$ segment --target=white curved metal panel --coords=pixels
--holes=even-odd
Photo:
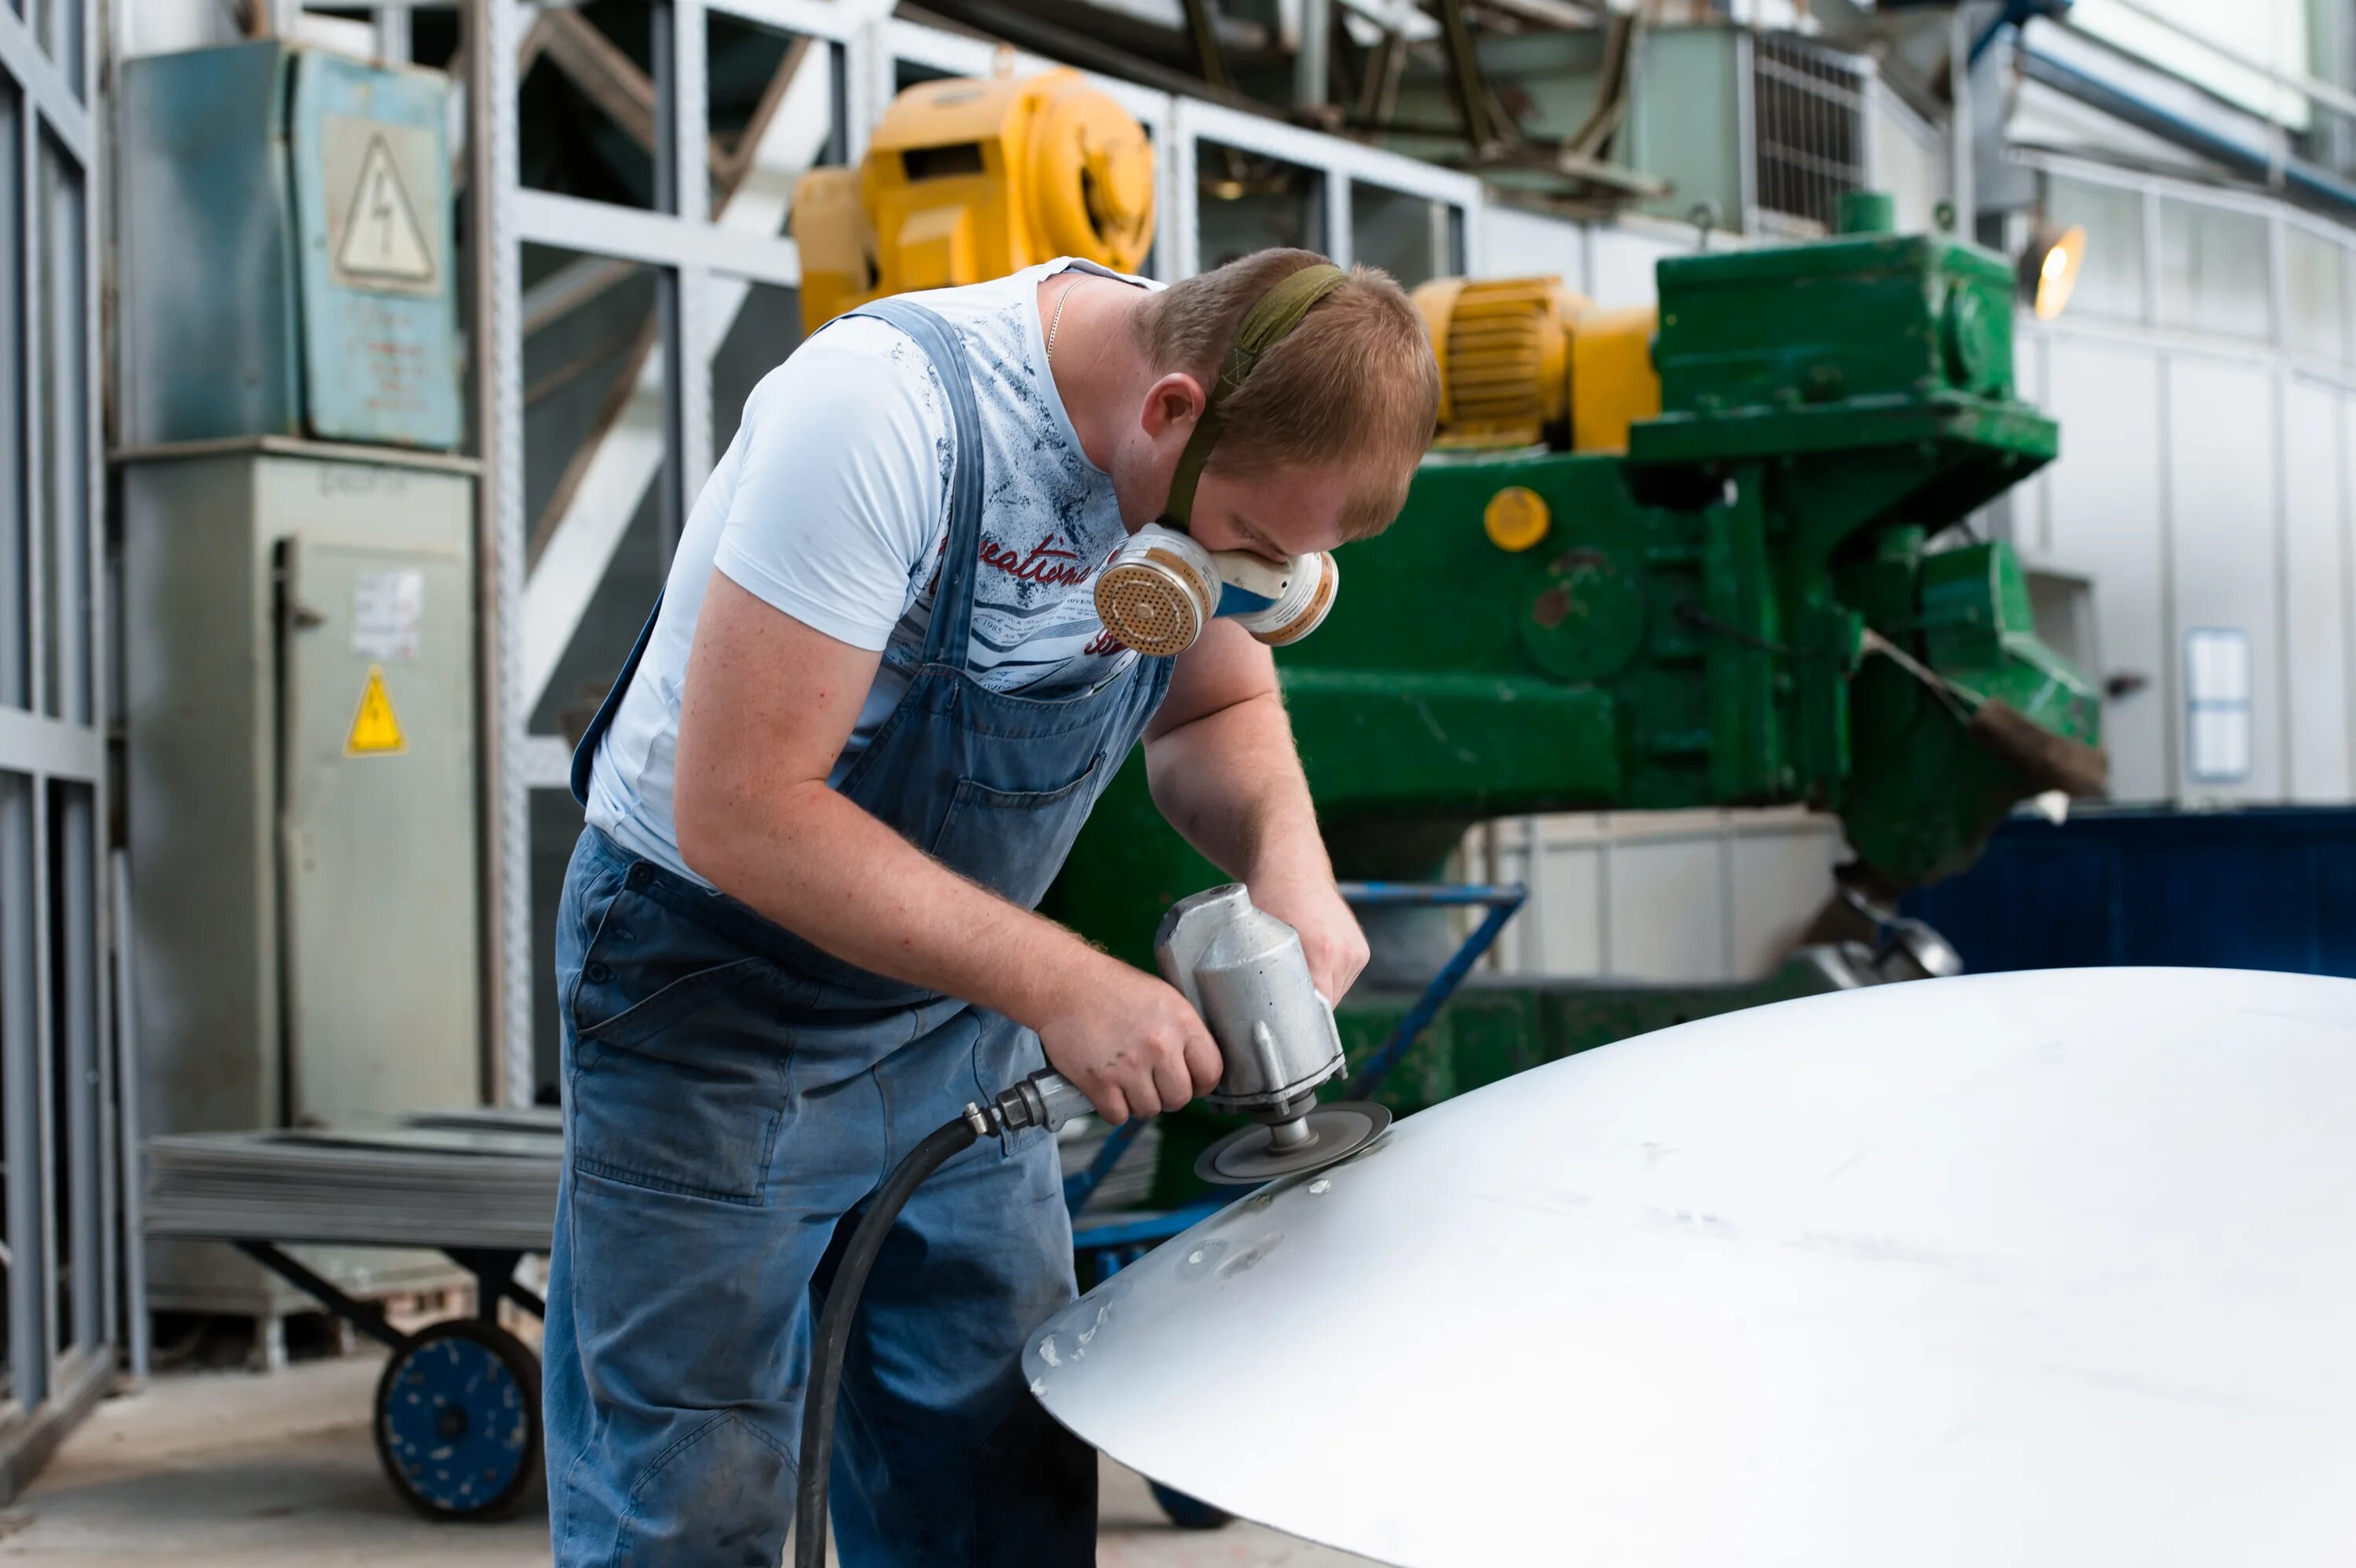
[[[1404,1564],[1943,1565],[2347,1561],[2356,1546],[2356,982],[2217,970],[2040,972],[1867,988],[1703,1020],[1563,1061],[1414,1115],[1354,1161],[1263,1189],[1122,1272],[1043,1328],[1025,1357],[1034,1392],[1059,1419],[1124,1463],[1237,1514],[1382,1561]]]

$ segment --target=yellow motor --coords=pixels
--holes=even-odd
[[[884,295],[986,281],[1061,255],[1081,257],[1119,271],[1136,271],[1150,247],[1154,216],[1152,150],[1142,127],[1109,97],[1087,86],[1074,71],[1057,69],[1031,78],[952,79],[922,83],[900,93],[880,121],[860,168],[813,170],[797,185],[790,226],[801,253],[801,309],[806,331],[858,304]]]
[[[1440,368],[1442,384],[1437,449],[1544,445],[1584,452],[1624,452],[1630,423],[1659,413],[1659,382],[1649,358],[1657,314],[1650,307],[1599,311],[1552,275],[1492,280],[1439,279],[1413,291]]]

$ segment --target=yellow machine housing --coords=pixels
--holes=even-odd
[[[1492,280],[1439,279],[1417,287],[1412,297],[1426,324],[1442,377],[1437,449],[1537,445],[1600,453],[1626,450],[1630,424],[1660,412],[1660,384],[1649,356],[1657,314],[1651,306],[1600,311],[1551,275]]]
[[[1150,248],[1154,217],[1153,153],[1143,128],[1113,101],[1068,70],[1057,69],[1029,78],[951,79],[921,83],[900,93],[883,116],[859,168],[813,170],[797,185],[790,228],[801,253],[801,310],[806,332],[857,304],[888,294],[987,281],[1066,254],[1134,272]]]

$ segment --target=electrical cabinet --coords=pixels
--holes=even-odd
[[[130,453],[122,464],[126,832],[134,886],[144,1114],[150,1133],[351,1124],[402,1110],[475,1104],[481,1101],[475,606],[471,562],[474,465],[463,460],[269,439]],[[155,1306],[272,1315],[280,1293],[243,1260],[219,1245],[157,1245],[151,1273]],[[326,1271],[352,1289],[390,1288],[449,1273],[443,1261],[357,1253],[328,1259]]]
[[[117,263],[121,304],[119,400],[124,443],[134,445],[271,434],[453,450],[461,437],[446,76],[431,70],[381,66],[270,40],[132,59],[122,65]]]

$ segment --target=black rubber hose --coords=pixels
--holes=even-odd
[[[829,1533],[829,1482],[836,1398],[848,1343],[863,1287],[895,1219],[915,1189],[951,1157],[976,1141],[980,1135],[970,1121],[961,1116],[930,1134],[894,1168],[871,1200],[839,1264],[817,1329],[805,1391],[795,1530],[795,1568],[824,1568]]]

